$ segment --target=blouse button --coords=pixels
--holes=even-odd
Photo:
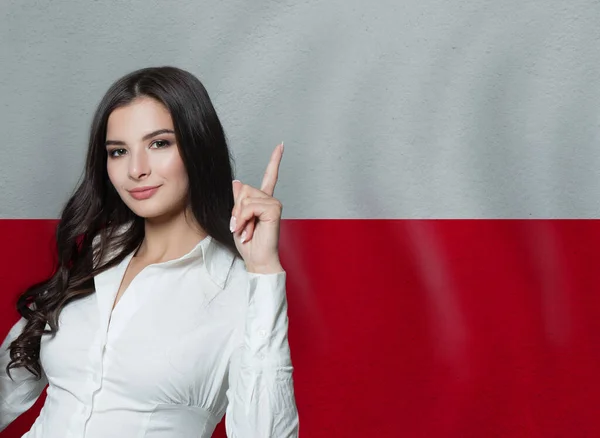
[[[262,329],[258,331],[258,333],[261,338],[265,338],[267,334],[266,331],[267,330]]]

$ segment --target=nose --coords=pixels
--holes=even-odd
[[[131,152],[128,170],[129,178],[133,180],[138,180],[143,179],[150,175],[150,167],[148,158],[145,153],[145,150],[140,152]]]

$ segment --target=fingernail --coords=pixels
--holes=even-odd
[[[235,216],[232,216],[230,222],[230,231],[233,233],[235,231],[236,225],[236,220]]]
[[[239,180],[235,179],[231,182],[242,182]]]
[[[241,235],[241,243],[244,243],[247,236],[247,234],[246,230],[244,230]]]
[[[281,148],[283,153],[284,147],[284,143],[282,140],[281,144]]]

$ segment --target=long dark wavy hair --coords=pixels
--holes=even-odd
[[[56,232],[57,258],[52,276],[28,288],[18,299],[17,310],[27,321],[24,331],[10,345],[10,361],[6,370],[24,367],[40,380],[42,373],[39,359],[42,334],[56,335],[60,312],[71,301],[85,297],[95,292],[94,276],[116,265],[140,245],[144,237],[144,219],[134,214],[121,199],[108,177],[106,166],[107,161],[106,140],[107,121],[112,111],[128,104],[138,97],[150,97],[163,104],[170,111],[179,150],[189,178],[188,205],[196,220],[208,235],[240,257],[228,226],[234,204],[232,186],[233,175],[232,160],[223,128],[207,92],[200,80],[188,72],[174,67],[165,66],[141,69],[128,74],[113,83],[99,104],[92,121],[84,174],[77,188],[64,207]],[[125,225],[129,227],[125,233],[119,232]]]

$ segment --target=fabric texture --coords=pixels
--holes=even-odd
[[[0,348],[0,431],[33,404],[48,383],[47,398],[39,416],[25,438],[77,437],[96,438],[111,436],[159,438],[164,437],[209,437],[224,415],[228,437],[297,437],[299,426],[292,376],[293,370],[289,346],[286,289],[286,273],[260,274],[247,272],[242,261],[209,235],[189,253],[178,259],[146,266],[133,280],[112,311],[117,291],[135,251],[127,255],[123,261],[95,277],[96,292],[66,305],[59,318],[59,331],[55,337],[42,337],[40,356],[44,374],[39,382],[23,367],[12,371],[13,380],[4,372],[9,359],[8,346],[20,333],[27,321],[22,318],[13,327]]]

